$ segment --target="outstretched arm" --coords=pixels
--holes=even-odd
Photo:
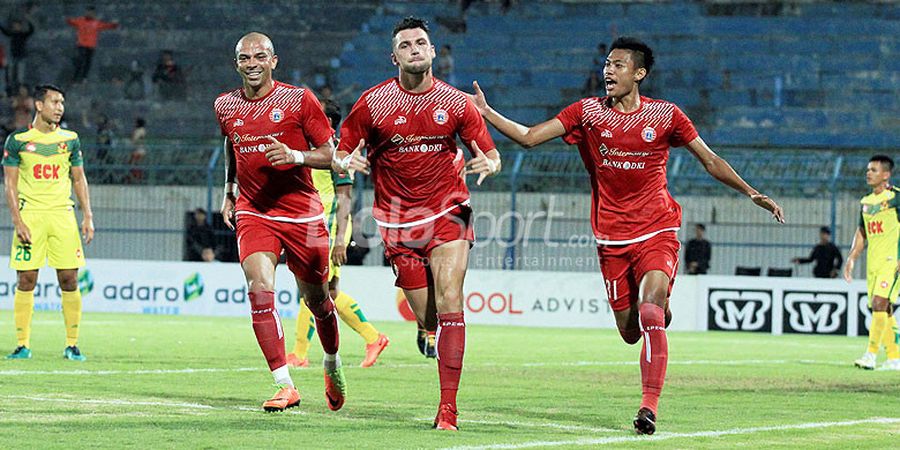
[[[785,223],[783,210],[780,206],[767,196],[760,193],[739,176],[727,161],[715,154],[699,136],[686,145],[687,149],[701,162],[708,173],[722,183],[747,196],[758,206],[768,210],[779,223]]]
[[[554,118],[531,127],[526,126],[505,117],[488,105],[484,94],[476,80],[473,84],[475,95],[467,94],[483,117],[501,133],[525,148],[531,148],[565,134],[565,129],[563,125],[558,119]]]

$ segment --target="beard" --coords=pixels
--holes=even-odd
[[[409,74],[416,75],[424,74],[431,69],[431,61],[419,61],[417,62],[408,64],[403,67],[403,71]]]

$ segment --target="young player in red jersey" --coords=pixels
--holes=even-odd
[[[577,145],[592,184],[591,224],[598,246],[598,256],[609,299],[622,339],[630,345],[644,338],[640,361],[643,390],[641,406],[634,420],[635,430],[641,434],[654,434],[658,399],[664,382],[668,353],[665,329],[669,317],[668,300],[677,270],[679,244],[676,233],[681,224],[681,208],[667,190],[666,167],[670,147],[685,146],[717,180],[745,195],[755,204],[771,212],[778,222],[784,223],[783,210],[772,200],[747,184],[724,159],[717,156],[700,137],[688,117],[673,103],[640,96],[639,87],[653,65],[652,51],[647,45],[635,39],[623,37],[613,43],[603,72],[608,97],[583,99],[567,107],[554,118],[532,127],[527,127],[504,117],[490,107],[476,82],[473,100],[486,119],[501,132],[524,147],[529,148],[561,136],[567,143]]]
[[[441,393],[435,428],[447,430],[457,430],[456,396],[462,367],[465,342],[462,289],[471,244],[474,238],[468,188],[460,174],[462,152],[457,150],[456,135],[468,146],[474,156],[466,165],[466,173],[479,173],[478,183],[500,171],[500,158],[481,115],[466,95],[432,75],[432,62],[436,52],[429,38],[427,22],[409,16],[397,24],[392,35],[392,61],[399,69],[399,75],[365,91],[352,109],[341,129],[341,140],[336,158],[336,169],[371,173],[375,191],[373,215],[382,233],[387,258],[391,261],[396,277],[396,285],[404,290],[420,324],[424,324],[429,303],[436,307],[438,322],[436,345]],[[363,148],[368,148],[367,158],[360,155]]]
[[[238,41],[235,51],[235,65],[243,83],[243,87],[222,94],[215,100],[215,112],[225,139],[226,175],[225,196],[221,211],[228,228],[236,229],[241,264],[248,285],[253,329],[279,390],[274,397],[263,404],[265,411],[281,411],[299,404],[300,396],[291,379],[285,357],[284,334],[274,301],[275,267],[282,252],[303,296],[316,321],[316,328],[325,353],[325,393],[330,410],[338,410],[343,406],[346,389],[338,351],[339,338],[334,304],[328,293],[328,238],[322,206],[311,178],[310,168],[330,168],[334,150],[332,139],[334,132],[317,99],[309,90],[280,83],[271,78],[278,61],[270,39],[259,33],[249,33]]]

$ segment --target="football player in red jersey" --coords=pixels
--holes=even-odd
[[[427,323],[426,313],[429,303],[436,307],[438,323],[436,344],[441,395],[434,427],[446,430],[457,430],[456,399],[465,345],[465,327],[462,290],[470,247],[474,239],[468,189],[459,171],[463,156],[457,149],[456,136],[468,146],[474,157],[465,164],[469,174],[480,174],[477,183],[500,171],[500,157],[479,112],[467,96],[448,84],[433,77],[431,64],[436,52],[430,40],[427,23],[419,18],[407,17],[398,23],[392,34],[392,62],[399,68],[399,75],[375,86],[363,93],[343,123],[335,166],[339,170],[355,170],[371,174],[375,192],[373,215],[384,240],[386,257],[390,260],[396,275],[396,285],[404,290],[420,324]],[[367,148],[366,158],[360,155]]]
[[[654,434],[658,400],[664,382],[668,353],[665,329],[669,319],[668,300],[677,270],[679,244],[676,233],[681,224],[681,208],[667,189],[666,168],[670,147],[685,146],[714,178],[748,197],[754,204],[769,211],[778,222],[784,223],[783,211],[775,202],[746,183],[725,160],[716,155],[699,136],[692,123],[678,107],[669,102],[640,96],[639,87],[653,66],[653,51],[645,44],[633,38],[621,37],[614,42],[605,64],[604,77],[607,96],[586,98],[572,104],[552,119],[531,127],[524,126],[503,116],[489,106],[476,81],[472,100],[486,119],[503,134],[524,147],[530,148],[560,136],[568,144],[577,145],[592,184],[592,202],[591,223],[597,244],[601,270],[620,334],[626,343],[634,344],[644,337],[640,363],[643,389],[641,406],[633,422],[636,431],[641,434]]]
[[[253,327],[257,340],[280,389],[273,398],[262,404],[265,411],[281,411],[299,404],[300,396],[291,379],[285,355],[283,327],[274,302],[275,267],[283,251],[289,269],[294,274],[301,294],[315,317],[317,331],[325,353],[325,393],[330,410],[338,410],[343,406],[346,389],[338,351],[339,338],[334,304],[328,292],[328,235],[325,224],[323,208],[311,179],[310,168],[330,168],[334,157],[333,130],[318,101],[311,91],[275,81],[271,76],[278,62],[271,40],[261,33],[249,33],[239,40],[235,49],[235,67],[242,80],[242,87],[222,94],[215,100],[215,111],[225,142],[226,181],[222,212],[226,226],[236,230],[241,265],[248,285]]]

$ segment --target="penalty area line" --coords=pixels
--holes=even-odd
[[[886,418],[882,417],[858,420],[825,422],[815,422],[773,426],[757,427],[682,433],[661,433],[651,436],[628,436],[589,438],[559,441],[536,441],[508,444],[497,444],[478,446],[467,446],[447,447],[446,450],[518,449],[540,447],[565,446],[590,446],[631,442],[646,442],[685,438],[719,437],[733,435],[741,435],[792,430],[816,429],[871,424],[895,424],[900,423],[900,418]]]

